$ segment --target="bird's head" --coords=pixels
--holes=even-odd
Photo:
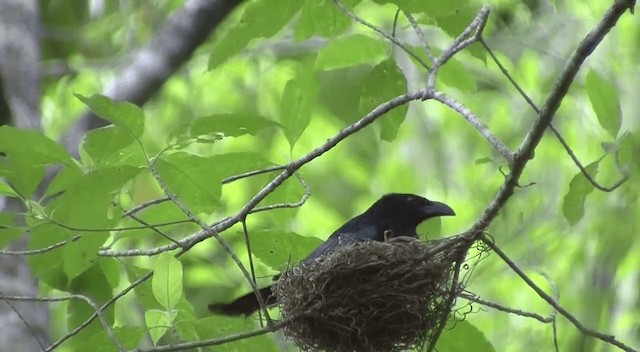
[[[410,235],[414,235],[416,227],[423,221],[434,217],[445,216],[454,216],[455,214],[452,208],[443,203],[429,200],[421,196],[410,194],[391,193],[384,196],[374,203],[366,212],[371,214],[380,219],[385,219],[395,228],[391,229],[398,234]]]

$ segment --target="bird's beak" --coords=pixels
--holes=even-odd
[[[452,208],[445,204],[440,202],[433,201],[423,209],[423,213],[426,217],[449,216],[455,216],[456,214]]]

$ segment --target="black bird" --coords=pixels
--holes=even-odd
[[[385,241],[390,236],[405,236],[417,238],[416,227],[423,221],[434,217],[455,215],[455,213],[448,205],[411,194],[390,193],[382,197],[363,213],[350,220],[338,229],[322,244],[315,249],[304,261],[310,261],[323,255],[354,243],[371,240],[376,241]],[[210,304],[209,308],[211,312],[227,315],[248,315],[259,309],[259,304],[253,291],[227,304]],[[276,298],[272,294],[270,286],[258,290],[268,306],[276,303]]]

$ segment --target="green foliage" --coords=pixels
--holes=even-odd
[[[589,70],[586,77],[586,85],[588,96],[594,111],[602,127],[606,129],[614,138],[617,136],[621,126],[622,119],[619,100],[618,97],[619,95],[614,86],[601,75],[594,70]]]
[[[318,239],[313,237],[304,237],[292,232],[287,232],[279,230],[264,229],[264,230],[255,231],[251,232],[250,237],[253,254],[269,267],[276,271],[281,271],[287,267],[296,263],[303,259],[319,245],[323,242]]]
[[[447,352],[456,352],[471,351],[471,350],[479,352],[494,352],[496,351],[492,344],[487,339],[485,335],[476,327],[467,321],[456,322],[454,329],[445,329],[437,343],[436,348],[438,351]]]
[[[570,183],[568,193],[565,195],[563,203],[563,214],[572,226],[576,224],[584,215],[584,205],[587,195],[593,192],[595,188],[592,183],[590,183],[582,172],[578,172],[573,178]],[[595,178],[597,173],[600,160],[598,160],[585,167],[588,174]]]

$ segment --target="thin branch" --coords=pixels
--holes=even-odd
[[[379,34],[391,42],[396,46],[400,48],[410,56],[420,63],[420,65],[426,68],[430,67],[417,55],[410,50],[403,44],[397,40],[397,39],[381,30],[372,24],[363,19],[352,12],[344,6],[340,0],[333,0],[335,5],[344,13],[355,21],[367,27],[375,32]]]
[[[424,34],[424,33],[417,22],[409,12],[402,10],[402,11],[405,16],[409,21],[414,31],[418,37],[423,46],[425,53],[429,58],[432,63],[435,63],[437,59],[433,54]]]
[[[123,218],[134,214],[148,207],[166,202],[171,200],[167,197],[163,197],[163,198],[156,199],[145,202],[129,210],[123,214]]]
[[[624,169],[618,168],[620,173],[622,174],[622,177],[612,185],[608,187],[602,185],[593,178],[579,160],[560,132],[556,129],[554,125],[550,123],[549,128],[556,137],[570,157],[574,163],[589,182],[596,188],[605,192],[610,192],[616,189],[628,180],[630,176]],[[481,37],[479,41],[483,46],[502,73],[528,104],[538,115],[541,111],[520,85],[515,80],[487,44]]]
[[[147,229],[151,226],[156,227],[160,227],[169,226],[187,223],[193,223],[194,221],[190,219],[177,220],[161,223],[150,225],[132,226],[116,228],[86,228],[76,227],[70,226],[63,224],[51,219],[49,222],[64,229],[76,232],[98,232],[127,231]]]
[[[490,307],[503,312],[520,316],[534,319],[546,324],[550,323],[554,321],[553,315],[547,316],[549,317],[544,317],[536,313],[524,311],[522,310],[509,307],[496,303],[484,300],[477,296],[472,294],[463,293],[459,293],[458,296],[463,298],[469,301],[477,303],[485,306]]]
[[[274,171],[280,171],[286,168],[286,165],[282,166],[278,165],[277,166],[273,166],[258,170],[251,171],[244,173],[228,177],[222,180],[222,184],[226,184],[245,178],[250,177],[261,174],[268,173]]]
[[[42,248],[31,250],[16,251],[0,250],[0,255],[24,256],[35,255],[42,254],[76,241],[82,237],[78,235],[68,240],[58,242],[49,246]]]
[[[76,335],[83,330],[97,318],[110,306],[123,296],[125,295],[136,287],[152,277],[153,273],[152,270],[146,274],[135,281],[118,293],[111,298],[100,307],[88,318],[84,322],[52,344],[44,352],[49,352],[54,350],[70,338]]]
[[[455,99],[439,91],[434,91],[432,95],[433,99],[438,101],[457,112],[468,121],[469,121],[474,128],[480,132],[480,133],[492,146],[510,165],[513,161],[514,155],[506,145],[492,133],[490,129],[472,112],[467,108]]]
[[[4,300],[5,304],[8,305],[15,315],[18,317],[29,333],[38,344],[40,347],[40,349],[44,351],[46,347],[43,342],[41,338],[35,333],[39,328],[38,326],[34,326],[28,322],[24,315],[20,312],[10,300]]]
[[[272,321],[268,313],[267,307],[261,295],[257,286],[251,277],[251,275],[237,255],[228,243],[220,236],[219,231],[212,230],[210,235],[214,237],[232,259],[250,285],[256,296],[257,300],[265,315],[268,325],[272,325]],[[202,230],[207,231],[211,230],[211,227],[205,223],[189,210],[176,195],[171,192],[160,175],[155,167],[155,161],[159,158],[155,158],[149,165],[150,172],[165,194],[168,197],[176,204],[185,215],[201,227]],[[184,247],[186,252],[191,246]]]
[[[58,302],[67,301],[75,299],[83,300],[94,309],[95,313],[99,319],[107,335],[119,351],[125,351],[124,347],[120,343],[117,339],[110,326],[103,314],[100,308],[93,300],[86,296],[79,294],[71,294],[71,295],[56,297],[36,297],[22,296],[4,295],[0,295],[0,300],[15,301],[40,302]]]
[[[265,334],[279,330],[289,323],[287,321],[279,321],[263,328],[222,337],[194,342],[180,343],[169,345],[146,348],[136,349],[135,352],[152,352],[175,351],[183,351],[203,347],[219,345]]]
[[[511,172],[507,177],[495,196],[485,209],[483,213],[476,221],[468,232],[473,232],[479,236],[491,223],[513,193],[518,184],[519,179],[527,163],[533,156],[533,152],[539,143],[546,129],[550,124],[555,114],[582,64],[598,45],[626,10],[631,6],[632,0],[616,0],[612,7],[608,10],[596,27],[588,33],[575,49],[561,73],[552,91],[515,155],[511,168]]]
[[[632,352],[637,352],[636,350],[617,340],[614,336],[605,334],[597,331],[592,330],[586,327],[575,317],[569,312],[557,303],[557,301],[538,286],[517,265],[490,239],[483,234],[480,239],[490,248],[530,287],[545,301],[567,319],[584,335],[596,338],[615,346],[625,351]]]
[[[477,41],[481,36],[490,12],[489,7],[483,6],[474,19],[465,29],[440,55],[435,62],[433,67],[430,71],[427,80],[427,87],[434,90],[436,78],[439,68],[445,64],[452,57],[457,53]]]
[[[187,248],[192,245],[193,238],[191,236],[171,244],[170,244],[149,249],[131,249],[120,251],[115,251],[108,248],[103,248],[99,251],[98,255],[102,256],[113,257],[150,256],[154,256],[164,252],[174,250],[180,248]],[[305,193],[298,202],[273,204],[261,207],[256,207],[247,213],[250,214],[278,209],[295,208],[302,206],[310,196],[310,190],[307,184],[300,177],[299,180],[305,189]],[[210,226],[216,226],[221,223],[228,220],[232,217],[230,216],[211,224]]]

